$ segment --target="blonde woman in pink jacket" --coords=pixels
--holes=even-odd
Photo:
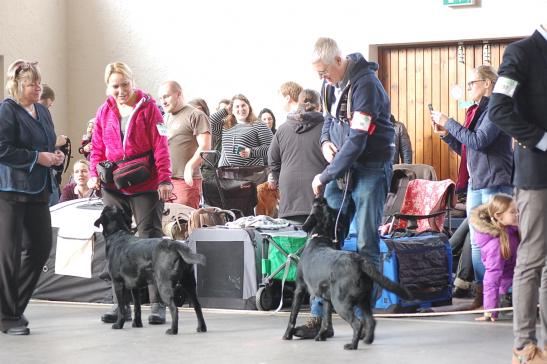
[[[123,209],[129,217],[133,217],[137,225],[138,235],[143,238],[162,237],[161,221],[163,202],[171,197],[172,190],[169,152],[165,126],[161,113],[152,97],[141,90],[135,88],[132,71],[127,65],[121,62],[107,64],[105,71],[105,80],[108,98],[97,112],[90,158],[90,178],[88,185],[92,188],[103,188],[103,201],[105,205],[114,205]],[[165,324],[165,306],[160,302],[158,294],[154,286],[148,286],[152,312],[149,318],[149,324]],[[118,308],[116,303],[110,311],[101,316],[105,323],[116,322]],[[131,319],[130,309],[126,309],[126,321]],[[117,166],[112,173],[108,162]]]

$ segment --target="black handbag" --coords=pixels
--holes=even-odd
[[[152,163],[151,159],[152,153],[151,151],[147,151],[116,162],[114,164],[114,169],[112,169],[112,181],[118,190],[119,189],[125,188],[142,183],[148,180],[152,174],[151,167]]]
[[[113,172],[115,168],[116,170],[116,165],[114,162],[106,160],[106,161],[101,162],[96,165],[96,169],[100,179],[104,184],[110,184],[114,183],[113,176]]]
[[[151,175],[150,167],[148,163],[140,161],[135,162],[129,162],[122,166],[120,166],[113,171],[113,177],[114,183],[118,189],[126,188],[135,185],[142,183],[149,179]]]

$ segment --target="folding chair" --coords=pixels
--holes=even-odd
[[[387,232],[390,233],[397,229],[413,230],[417,232],[432,231],[445,232],[444,225],[445,218],[448,218],[448,236],[450,236],[451,229],[450,212],[456,203],[455,192],[455,184],[452,180],[432,181],[420,179],[409,180],[401,210],[397,213],[393,214]]]

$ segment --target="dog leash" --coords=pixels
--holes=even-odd
[[[344,190],[344,192],[341,204],[336,217],[334,228],[334,237],[335,241],[334,242],[336,246],[337,246],[339,250],[341,247],[338,237],[338,231],[339,217],[340,219],[342,209],[344,205],[349,187],[349,179],[350,171],[349,168],[346,172],[345,176],[346,182]]]
[[[281,289],[281,296],[279,305],[275,311],[275,312],[279,312],[282,308],[283,304],[283,298],[284,286],[290,270],[291,264],[291,259],[292,261],[293,259],[297,266],[300,258],[297,254],[301,252],[301,248],[297,253],[292,253],[288,254],[287,259],[285,263],[285,267],[284,272],[281,283],[282,284]]]

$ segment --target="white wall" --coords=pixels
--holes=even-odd
[[[370,44],[427,42],[447,40],[477,39],[522,36],[530,34],[541,21],[547,23],[547,2],[543,0],[483,0],[480,7],[454,9],[443,6],[441,0],[413,1],[393,1],[317,0],[312,2],[288,0],[264,1],[233,0],[229,2],[205,0],[190,2],[159,0],[153,1],[127,1],[93,0],[95,1],[68,1],[68,37],[70,114],[82,127],[104,98],[103,68],[107,63],[116,60],[123,60],[133,68],[138,84],[154,96],[160,83],[168,78],[180,81],[188,98],[204,97],[213,109],[219,99],[242,93],[248,96],[256,112],[267,106],[275,110],[279,120],[282,116],[276,91],[281,83],[292,79],[306,87],[317,88],[319,83],[309,64],[311,49],[316,38],[323,35],[334,37],[347,52],[361,51],[367,56]]]
[[[293,80],[308,88],[319,88],[319,81],[309,65],[311,49],[318,36],[334,37],[345,52],[361,51],[367,57],[372,45],[526,36],[540,23],[547,23],[547,0],[477,0],[482,4],[477,7],[453,9],[442,5],[442,0],[394,1],[316,0],[312,2],[291,0],[261,1],[233,0],[229,2],[208,0],[192,1],[158,0],[0,0],[0,54],[4,56],[4,74],[8,65],[17,58],[35,59],[40,61],[44,79],[55,89],[57,100],[52,110],[58,132],[66,132],[75,140],[79,140],[87,122],[105,99],[103,73],[106,63],[118,60],[125,61],[133,68],[138,85],[156,97],[158,85],[164,80],[175,79],[183,85],[187,98],[204,97],[213,109],[219,99],[242,93],[248,96],[256,112],[266,106],[273,109],[279,120],[284,117],[279,108],[277,90],[282,81]]]
[[[48,84],[54,89],[56,96],[56,101],[51,110],[57,133],[65,133],[69,132],[67,112],[68,99],[66,62],[66,0],[0,0],[0,54],[4,57],[2,73],[2,90],[5,85],[5,76],[8,66],[17,59],[24,59],[38,61],[42,76],[42,81]],[[0,95],[7,96],[5,90]]]

